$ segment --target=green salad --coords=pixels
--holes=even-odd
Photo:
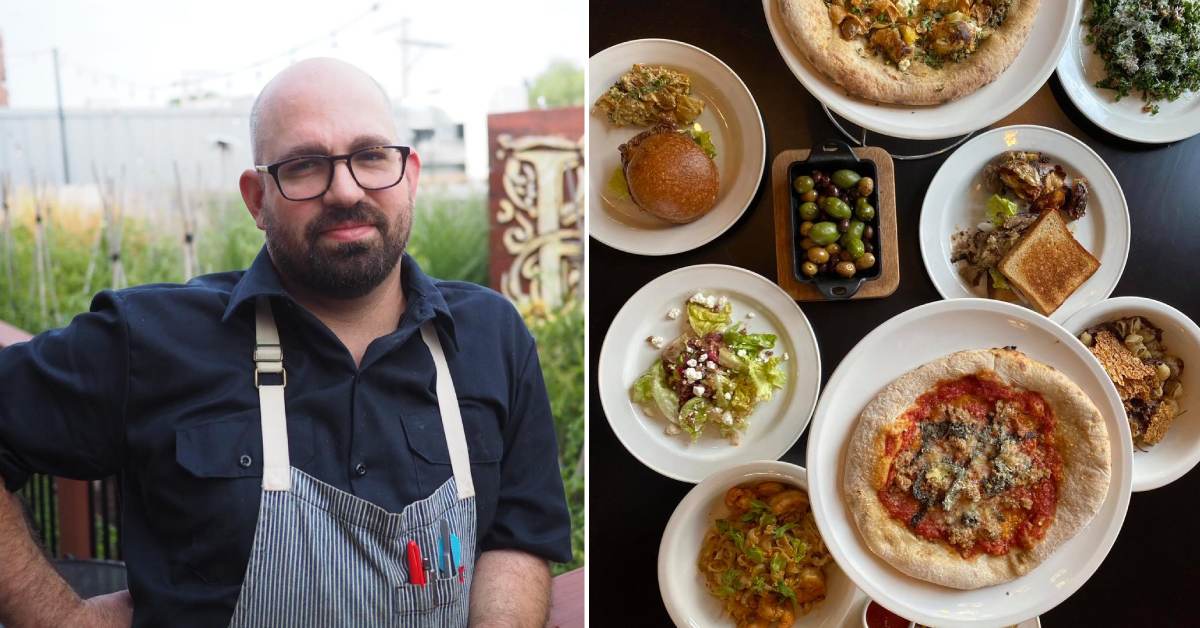
[[[748,417],[758,405],[771,399],[787,382],[782,362],[788,359],[788,354],[775,354],[776,335],[768,333],[748,333],[746,323],[733,321],[732,307],[727,298],[698,292],[686,302],[687,325],[681,335],[668,343],[657,337],[646,339],[654,346],[661,349],[661,356],[632,385],[631,398],[650,414],[662,416],[670,422],[666,430],[668,434],[686,433],[695,442],[709,425],[736,445],[748,424]],[[667,316],[675,319],[681,312],[674,308]]]
[[[1088,29],[1087,42],[1094,45],[1104,62],[1106,75],[1096,86],[1117,91],[1117,100],[1135,91],[1140,92],[1146,102],[1143,111],[1153,114],[1159,112],[1157,101],[1174,101],[1186,92],[1200,90],[1200,0],[1093,0],[1091,11],[1083,20]]]

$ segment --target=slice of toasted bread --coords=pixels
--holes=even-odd
[[[1025,231],[1021,238],[1000,261],[997,268],[1006,278],[1014,290],[1044,315],[1050,315],[1099,268],[1100,262],[1075,239],[1058,210],[1047,210]]]

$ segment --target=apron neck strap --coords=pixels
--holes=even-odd
[[[431,320],[423,323],[420,329],[422,339],[430,351],[436,371],[436,391],[441,418],[459,498],[464,499],[475,495],[466,439],[458,400],[454,385],[440,340]]]
[[[272,314],[269,297],[259,295],[256,299],[256,347],[253,355],[255,364],[254,382],[259,391],[263,446],[263,490],[268,491],[289,491],[291,486],[291,478],[284,396],[284,389],[286,385],[286,372],[283,367],[283,357],[277,328]],[[259,381],[261,373],[276,373],[282,376],[281,384],[267,385]]]
[[[256,298],[256,316],[255,320],[256,344],[254,355],[255,369],[254,382],[259,391],[263,442],[263,488],[267,491],[289,491],[291,486],[291,478],[284,396],[286,381],[281,344],[268,297],[260,296]],[[435,369],[437,399],[459,499],[475,496],[466,438],[457,396],[454,385],[440,340],[430,320],[420,327],[421,338],[431,354]],[[276,373],[282,375],[282,383],[271,385],[260,383],[261,373]]]

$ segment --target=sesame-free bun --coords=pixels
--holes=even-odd
[[[619,148],[622,158],[622,163],[631,198],[639,207],[653,215],[669,222],[682,224],[696,220],[712,209],[716,202],[719,186],[719,176],[716,165],[688,134],[679,132],[669,126],[662,125],[637,135]]]

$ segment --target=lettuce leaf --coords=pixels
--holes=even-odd
[[[987,268],[992,281],[993,288],[998,289],[1012,289],[1005,278],[995,267]]]
[[[760,402],[769,400],[773,395],[775,390],[782,389],[787,381],[787,376],[781,365],[781,359],[778,355],[764,360],[750,360],[747,372],[747,377],[752,383],[756,401]]]
[[[689,302],[687,307],[689,324],[696,334],[701,337],[724,329],[732,320],[732,305],[728,302],[718,311],[714,311],[700,304]]]
[[[705,397],[693,397],[684,404],[679,413],[679,426],[691,436],[692,442],[698,439],[708,421],[716,414],[716,409]]]
[[[735,327],[726,331],[723,336],[724,342],[732,351],[745,350],[750,357],[756,356],[762,351],[773,349],[777,339],[776,335],[767,333],[749,334],[740,331]]]
[[[675,392],[668,386],[666,372],[661,362],[656,360],[645,373],[636,380],[632,388],[632,399],[651,413],[657,412],[670,421],[676,422],[679,412],[679,401]]]
[[[986,203],[986,214],[989,221],[997,227],[1001,227],[1008,217],[1015,216],[1018,212],[1018,207],[1016,203],[1008,199],[997,194],[993,194]]]
[[[694,123],[687,131],[692,139],[706,154],[711,159],[715,159],[717,152],[714,144],[712,141],[710,132],[703,130],[702,126],[698,123]]]

